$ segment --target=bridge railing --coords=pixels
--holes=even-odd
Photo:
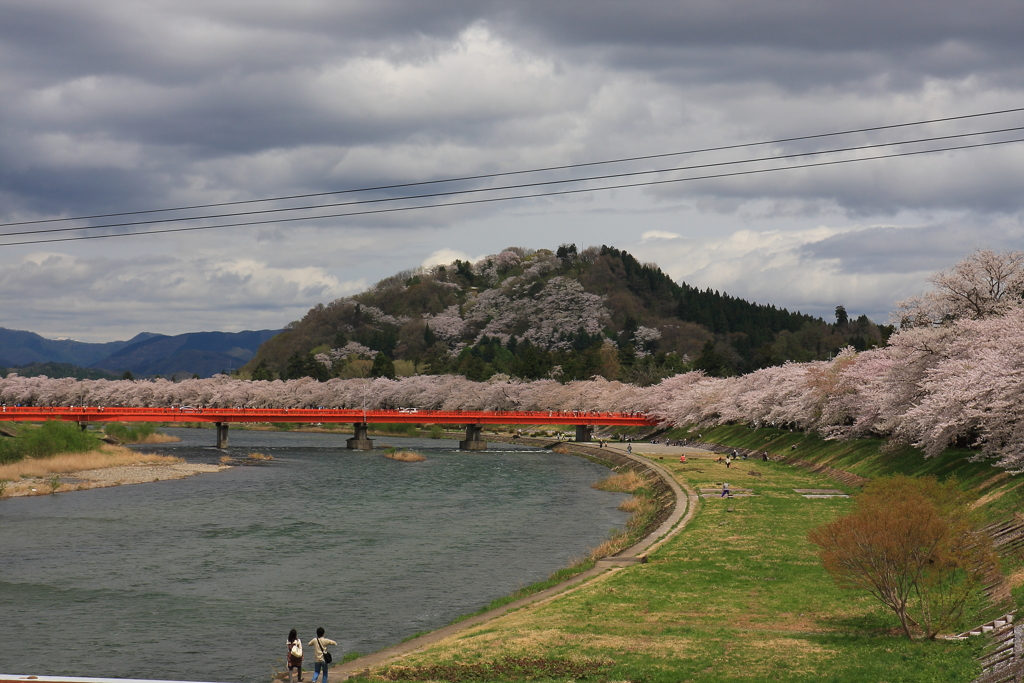
[[[98,421],[230,422],[307,422],[469,424],[537,424],[651,426],[658,424],[657,420],[643,413],[576,411],[494,411],[460,410],[449,411],[405,408],[397,409],[277,408],[227,408],[182,406],[158,407],[78,406],[27,407],[21,406],[3,406],[0,410],[0,421],[34,421],[59,420],[89,422]]]

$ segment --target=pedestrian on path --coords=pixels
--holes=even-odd
[[[328,683],[328,668],[331,661],[324,656],[330,656],[326,646],[338,644],[334,641],[329,639],[323,638],[326,630],[322,627],[318,627],[317,632],[317,637],[309,641],[308,645],[314,647],[315,655],[314,672],[313,683],[317,683],[319,677],[321,673],[323,674],[322,683]]]
[[[293,629],[289,632],[287,644],[287,657],[289,681],[292,682],[292,670],[297,668],[297,681],[302,682],[302,669],[303,653],[301,641],[297,635],[296,629]]]
[[[729,484],[727,482],[723,482],[721,496],[722,498],[731,497],[731,493],[729,488]]]

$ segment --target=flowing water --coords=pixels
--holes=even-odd
[[[347,652],[370,652],[447,623],[525,585],[544,578],[605,539],[612,528],[623,526],[626,516],[615,508],[624,497],[589,488],[609,471],[582,458],[499,444],[484,453],[462,453],[453,441],[376,437],[377,449],[387,444],[415,449],[428,457],[424,463],[405,463],[343,448],[347,435],[231,430],[229,454],[239,458],[256,449],[274,460],[184,479],[0,501],[0,673],[91,676],[265,683],[284,662],[286,635],[294,627],[306,643],[320,625],[337,644],[336,661]],[[180,455],[190,462],[217,462],[223,453],[213,448],[212,430],[168,429],[182,443],[140,447],[147,451]]]

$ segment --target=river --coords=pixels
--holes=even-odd
[[[336,642],[336,660],[348,652],[368,653],[444,624],[524,585],[540,580],[601,542],[626,519],[616,506],[625,497],[589,488],[609,471],[582,458],[498,443],[486,452],[460,453],[454,441],[375,436],[377,449],[387,444],[418,450],[428,458],[424,463],[402,463],[383,458],[381,451],[354,452],[344,449],[346,435],[238,430],[231,430],[229,454],[239,459],[256,450],[274,459],[184,479],[0,501],[0,673],[90,676],[267,683],[275,668],[283,668],[286,635],[294,627],[306,643],[321,625]],[[179,455],[191,462],[217,462],[224,453],[213,448],[212,430],[168,429],[181,443],[139,447],[147,451]]]

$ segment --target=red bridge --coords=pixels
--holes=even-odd
[[[467,450],[483,450],[487,445],[481,438],[481,426],[487,424],[504,424],[539,425],[543,424],[576,425],[578,441],[589,441],[593,426],[655,426],[659,421],[642,413],[589,412],[581,411],[448,411],[409,409],[389,410],[336,409],[277,409],[168,407],[164,408],[106,407],[18,407],[2,406],[0,421],[41,421],[58,420],[79,422],[83,427],[90,422],[210,422],[217,426],[217,448],[227,447],[228,424],[233,423],[281,422],[322,423],[352,423],[355,436],[347,441],[349,449],[372,449],[372,440],[367,438],[367,425],[374,423],[455,424],[466,425],[466,440],[460,442],[460,448]]]

